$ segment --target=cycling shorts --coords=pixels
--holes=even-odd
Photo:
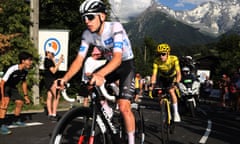
[[[20,95],[18,89],[14,87],[5,86],[4,92],[4,96],[7,97],[9,97],[11,100],[15,101],[16,100],[22,100],[23,101],[24,100],[23,96]]]
[[[175,77],[170,77],[168,78],[159,76],[157,80],[156,87],[164,88],[168,88],[171,87],[173,82],[175,82],[176,77],[174,76]]]
[[[108,83],[117,82],[115,81],[119,80],[119,88],[120,92],[118,97],[116,98],[119,99],[128,99],[132,101],[134,97],[135,91],[135,70],[134,61],[132,58],[131,60],[123,61],[119,67],[116,70],[109,74],[105,77],[107,82]]]

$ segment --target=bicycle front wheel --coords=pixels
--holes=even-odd
[[[170,124],[169,122],[171,118],[170,118],[168,110],[169,110],[168,102],[164,100],[162,100],[160,106],[161,110],[160,113],[161,129],[161,136],[162,142],[163,144],[167,144],[169,142],[170,134]]]
[[[93,137],[91,135],[92,114],[92,113],[91,109],[87,108],[78,107],[72,109],[65,113],[58,123],[57,124],[53,131],[51,135],[50,143],[49,144],[96,144],[106,144],[106,141],[105,134],[101,132],[99,127],[96,124],[95,133]],[[93,141],[92,143],[89,141]]]

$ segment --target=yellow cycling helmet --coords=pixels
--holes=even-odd
[[[159,44],[157,47],[157,52],[159,53],[166,52],[170,53],[171,48],[170,47],[168,44],[164,43],[163,44]]]

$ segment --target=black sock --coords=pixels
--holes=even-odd
[[[21,119],[20,115],[18,116],[15,115],[13,121],[13,122],[17,122],[22,120]]]
[[[4,118],[0,118],[0,126],[4,124],[5,124],[5,122]]]

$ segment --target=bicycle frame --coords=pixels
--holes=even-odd
[[[161,122],[161,127],[162,143],[164,144],[169,142],[171,130],[172,132],[174,127],[173,124],[171,108],[171,97],[168,91],[170,89],[168,88],[154,88],[155,92],[159,98],[160,100],[160,106],[161,110],[160,114]]]
[[[116,99],[111,97],[114,96],[109,95],[104,87],[93,86],[93,87],[90,91],[91,102],[90,107],[74,107],[64,114],[60,120],[57,124],[52,133],[52,136],[50,140],[50,144],[61,144],[65,142],[70,143],[86,144],[84,143],[93,144],[117,144],[124,141],[125,144],[127,140],[124,129],[124,122],[121,116],[119,111],[114,111],[114,115],[110,118],[102,106],[101,101],[102,99],[106,99],[111,98],[111,101]],[[143,144],[145,136],[144,133],[144,123],[141,108],[142,107],[137,104],[131,106],[138,119],[135,119],[136,125],[135,137],[138,144]],[[76,99],[72,98],[69,98],[65,90],[62,91],[62,95],[66,95],[64,97],[65,100],[69,100],[71,102]],[[104,96],[107,92],[108,96]],[[74,128],[73,131],[69,129]],[[68,133],[70,131],[73,133]]]

